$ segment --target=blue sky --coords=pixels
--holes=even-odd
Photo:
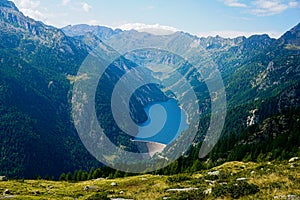
[[[104,25],[116,28],[120,27],[124,29],[136,28],[134,29],[146,28],[150,25],[172,30],[181,30],[195,35],[202,36],[214,35],[218,34],[225,37],[233,37],[239,35],[244,35],[248,36],[257,33],[267,33],[273,37],[278,37],[285,32],[300,22],[300,0],[50,0],[13,0],[22,12],[26,15],[54,26],[60,27],[82,23],[96,25]]]

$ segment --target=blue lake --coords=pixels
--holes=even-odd
[[[182,111],[178,105],[178,103],[174,98],[166,102],[157,102],[154,104],[149,105],[145,107],[145,111],[148,115],[148,119],[145,123],[139,124],[139,132],[134,140],[145,141],[156,142],[168,145],[180,135],[182,131],[186,130],[188,128],[188,124],[186,122],[186,114]]]

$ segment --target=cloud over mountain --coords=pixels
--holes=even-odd
[[[157,35],[166,35],[171,34],[178,31],[179,30],[175,28],[170,26],[166,26],[158,24],[152,24],[152,25],[141,23],[128,23],[117,27],[115,28],[119,28],[123,30],[135,30],[139,32],[146,32],[151,33]]]

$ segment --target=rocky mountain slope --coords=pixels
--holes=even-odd
[[[71,100],[72,80],[76,75],[80,66],[93,47],[77,39],[66,36],[64,32],[54,27],[49,26],[24,16],[15,6],[12,2],[1,0],[0,9],[0,61],[1,92],[0,96],[1,124],[1,138],[0,173],[12,177],[33,177],[37,175],[53,175],[57,177],[63,172],[73,171],[79,168],[88,170],[92,167],[97,167],[102,165],[92,157],[84,147],[77,134],[71,118]],[[111,93],[111,86],[126,70],[130,69],[135,65],[125,59],[121,58],[114,62],[101,81],[106,87],[97,93],[97,108],[99,119],[105,121],[110,130],[113,123],[111,113],[106,111],[110,106],[110,101],[106,100]],[[151,100],[151,97],[144,98],[142,93],[154,93],[152,100],[165,99],[162,93],[155,87],[145,87],[133,100],[135,105],[140,105],[133,108],[132,113],[135,120],[142,121],[146,119],[146,115],[143,109],[144,105]],[[123,134],[116,126],[114,131],[110,132],[109,136],[113,142],[124,142],[118,138],[128,141],[132,138]],[[102,42],[96,37],[86,37],[86,41],[91,39],[98,45]],[[132,145],[131,149],[137,149]]]
[[[103,127],[112,141],[133,151],[138,151],[137,147],[130,142],[132,138],[119,130],[112,118],[110,107],[110,97],[114,85],[126,71],[143,64],[160,66],[169,65],[176,66],[175,70],[179,72],[191,82],[197,96],[202,119],[195,143],[201,143],[208,127],[210,115],[211,100],[205,80],[196,70],[212,73],[208,60],[212,61],[218,68],[224,83],[227,101],[227,115],[223,132],[224,141],[230,134],[244,137],[233,141],[237,144],[246,143],[250,145],[255,141],[259,143],[265,135],[272,135],[274,130],[266,128],[274,124],[281,124],[286,115],[293,116],[290,112],[299,108],[300,102],[300,23],[277,40],[273,39],[266,35],[259,35],[229,39],[218,37],[198,38],[187,33],[179,32],[169,35],[161,36],[133,31],[114,30],[104,27],[82,25],[65,27],[61,30],[44,24],[24,16],[11,1],[0,0],[0,149],[0,173],[8,176],[31,177],[38,175],[58,175],[63,172],[100,166],[98,162],[89,154],[80,141],[71,118],[71,102],[72,78],[76,77],[77,71],[88,54],[100,44],[111,47],[120,52],[122,56],[114,62],[101,81],[108,87],[103,88],[99,87],[96,97],[98,121],[107,121]],[[165,101],[169,96],[161,92],[157,86],[144,87],[136,93],[131,103],[132,116],[136,122],[146,121],[147,116],[142,108],[150,102]],[[287,136],[300,134],[298,128],[286,129],[292,124],[299,124],[295,115],[285,127],[279,126],[277,132],[285,131]],[[189,71],[192,65],[181,61],[184,56],[197,63],[194,71]],[[220,144],[212,157],[219,157],[218,149],[230,152],[235,145],[220,148]],[[298,136],[289,152],[295,152],[300,145]],[[159,50],[160,47],[168,47],[169,52]],[[146,55],[152,59],[143,60]],[[150,70],[153,76],[158,74]],[[271,140],[266,145],[273,145]]]

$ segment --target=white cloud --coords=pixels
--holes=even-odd
[[[99,21],[97,20],[91,20],[87,23],[90,25],[99,25]]]
[[[292,1],[293,2],[289,2],[289,7],[294,8],[298,8],[296,7],[300,8],[300,2]]]
[[[62,0],[62,5],[66,6],[67,5],[72,1],[70,0]]]
[[[300,3],[296,1],[292,0],[293,1],[285,0],[254,0],[253,4],[254,6],[254,7],[251,11],[252,14],[259,16],[268,16],[272,15],[279,14],[289,9],[294,8],[300,8]]]
[[[239,7],[246,8],[247,6],[248,5],[238,2],[238,0],[224,0],[225,5],[232,7]]]
[[[267,34],[271,37],[274,38],[278,38],[283,34],[276,32],[272,31],[260,32],[255,32],[239,31],[229,30],[226,30],[222,31],[217,31],[201,32],[197,34],[199,37],[203,37],[214,36],[218,35],[224,38],[235,38],[241,36],[249,37],[253,35],[258,35]]]
[[[46,17],[44,13],[44,12],[41,11],[40,5],[40,1],[34,0],[14,0],[14,2],[22,13],[26,16],[28,16],[32,18],[37,20],[46,21]]]
[[[83,3],[82,4],[82,8],[85,12],[89,12],[91,10],[92,6],[85,2]]]
[[[19,3],[19,7],[25,9],[35,9],[39,7],[40,3],[40,1],[30,0],[20,0],[18,1]]]
[[[251,2],[250,4],[248,0],[248,4],[239,2],[241,0],[222,0],[224,4],[230,7],[237,7],[246,9],[250,13],[257,16],[268,16],[272,15],[279,14],[289,9],[294,8],[300,8],[300,2],[295,0],[253,0],[249,1]]]
[[[25,16],[28,16],[32,18],[37,20],[44,21],[46,20],[46,18],[44,14],[38,10],[27,9],[23,9],[21,10]]]
[[[157,35],[166,35],[171,34],[179,30],[173,27],[167,26],[165,26],[157,24],[150,25],[141,23],[128,23],[117,27],[115,28],[119,28],[123,30],[135,30],[141,32],[145,32]]]
[[[282,1],[278,0],[256,0],[252,3],[256,6],[255,7],[251,12],[256,15],[261,16],[266,16],[271,15],[278,14],[283,12],[289,8],[289,3],[282,3]]]

